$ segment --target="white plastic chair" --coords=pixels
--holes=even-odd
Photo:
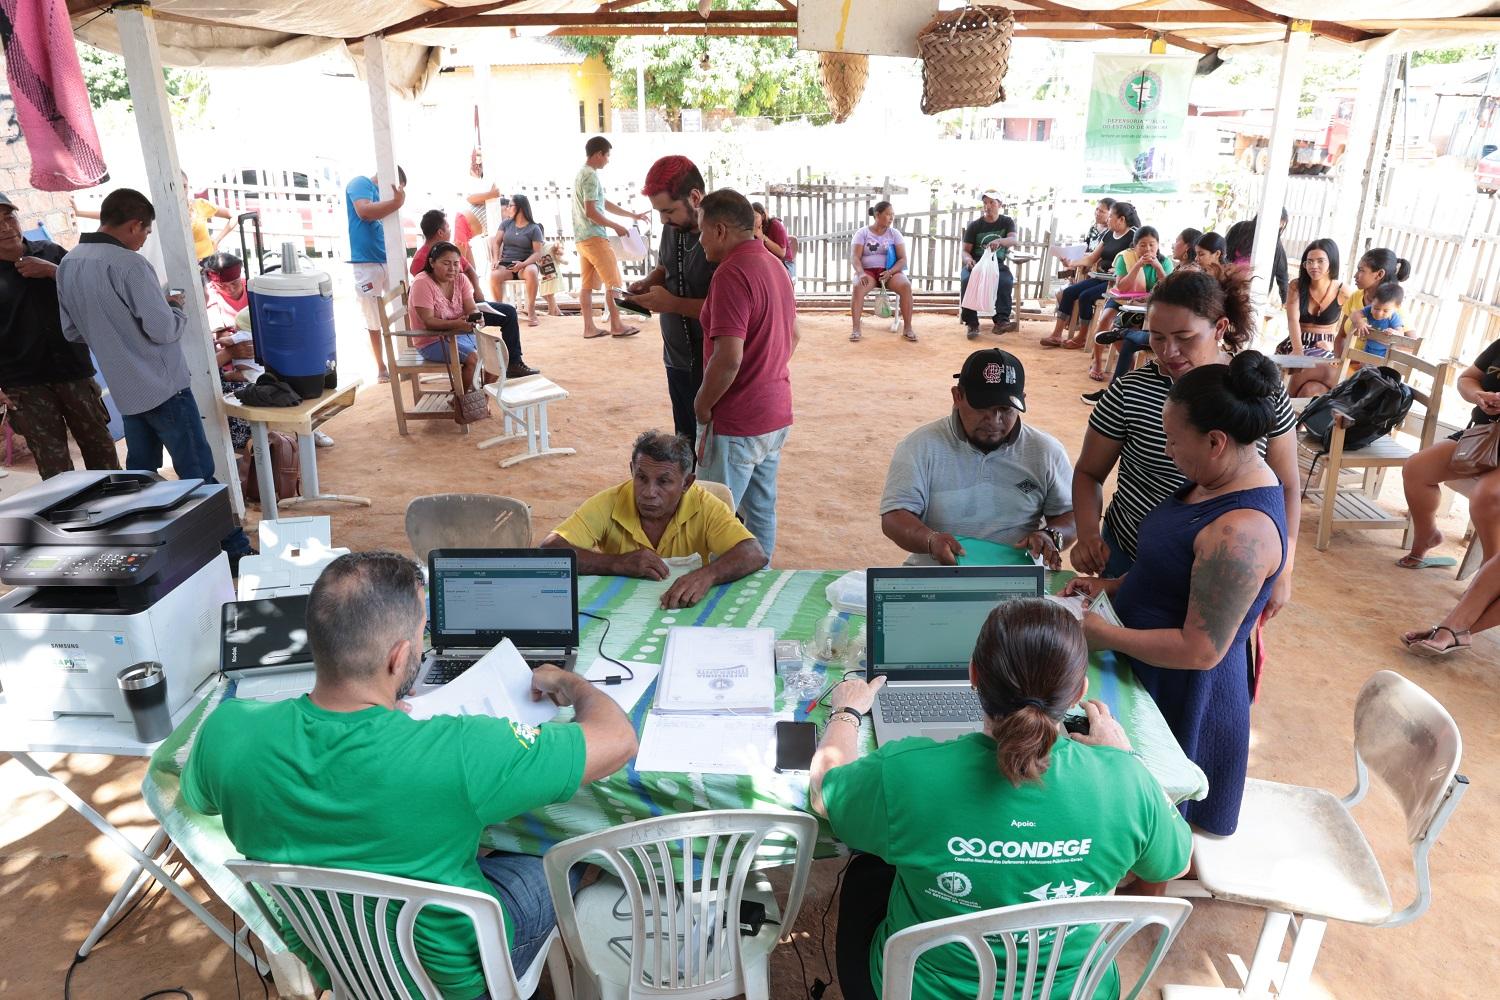
[[[476,344],[483,370],[496,376],[497,380],[483,387],[499,404],[503,421],[503,433],[479,443],[478,448],[483,450],[506,442],[525,439],[527,446],[526,452],[500,461],[498,466],[505,468],[533,458],[576,454],[574,448],[551,447],[547,405],[570,397],[567,391],[542,375],[533,375],[517,379],[507,379],[508,356],[498,330],[485,328],[479,331]]]
[[[1260,938],[1242,989],[1166,986],[1163,1000],[1205,1000],[1210,997],[1263,997],[1276,981],[1280,998],[1304,997],[1328,919],[1379,927],[1397,927],[1416,920],[1432,901],[1427,856],[1469,783],[1458,771],[1462,752],[1461,736],[1451,715],[1424,690],[1393,671],[1379,671],[1365,683],[1357,698],[1354,718],[1356,787],[1341,800],[1325,790],[1251,779],[1247,781],[1237,831],[1227,838],[1195,833],[1193,853],[1201,887],[1209,897],[1267,909]],[[1376,857],[1348,809],[1364,799],[1372,775],[1395,796],[1404,813],[1417,884],[1416,900],[1396,911]],[[1278,959],[1289,929],[1295,943],[1284,967]]]
[[[525,1000],[536,992],[544,966],[549,972],[556,1000],[573,1000],[567,961],[556,927],[519,980],[512,967],[505,940],[500,903],[487,893],[374,873],[230,859],[225,865],[254,892],[258,888],[274,901],[306,947],[317,957],[329,974],[335,1000],[412,1000],[401,974],[403,968],[424,1000],[439,1000],[442,996],[420,964],[412,937],[418,914],[429,905],[464,913],[473,923],[487,988],[492,1000]],[[392,903],[401,906],[395,920],[397,958],[389,938],[389,919]]]
[[[570,839],[550,849],[543,860],[561,931],[574,965],[574,992],[581,998],[671,997],[675,1000],[719,1000],[743,994],[750,1000],[769,1000],[769,957],[782,931],[795,922],[807,884],[817,832],[817,821],[809,814],[779,811],[720,810],[648,819]],[[755,870],[756,863],[783,862],[790,858],[793,869],[785,906],[780,908],[770,886]],[[594,860],[613,872],[571,896],[567,872],[583,860]],[[754,936],[740,934],[740,906],[742,899],[765,904],[767,921]]]
[[[1133,989],[1120,996],[1133,1000],[1145,986],[1193,910],[1187,900],[1143,897],[1093,897],[1022,904],[936,920],[909,927],[891,936],[884,946],[882,1000],[907,1000],[911,995],[916,962],[925,951],[950,944],[965,945],[978,962],[978,1000],[995,1000],[999,974],[995,954],[987,938],[1000,937],[1006,956],[1002,998],[1051,999],[1054,980],[1068,934],[1098,933],[1080,968],[1069,1000],[1091,998],[1124,946],[1138,933],[1154,925],[1161,928],[1156,945]],[[1027,950],[1024,964],[1017,958],[1022,944]]]
[[[446,493],[414,497],[409,501],[405,515],[405,529],[416,559],[425,565],[430,550],[442,548],[529,548],[532,544],[532,526],[529,506],[514,498],[484,494]]]

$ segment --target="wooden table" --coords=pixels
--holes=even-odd
[[[291,407],[248,406],[231,396],[225,396],[226,414],[245,420],[250,424],[255,451],[254,457],[260,493],[263,519],[274,520],[278,515],[273,469],[268,432],[274,430],[293,434],[297,437],[300,462],[301,495],[281,502],[287,506],[310,501],[335,501],[370,507],[371,501],[366,497],[321,493],[318,478],[314,430],[333,416],[352,405],[361,382],[357,380]]]

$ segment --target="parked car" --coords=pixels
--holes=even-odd
[[[1493,150],[1478,161],[1475,173],[1475,183],[1478,193],[1494,193],[1500,190],[1500,150]]]

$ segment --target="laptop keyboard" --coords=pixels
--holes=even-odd
[[[972,722],[980,721],[982,714],[977,694],[971,688],[935,688],[906,690],[888,687],[879,692],[877,703],[881,721],[887,723]]]
[[[424,682],[429,685],[441,685],[451,682],[473,665],[478,659],[449,657],[440,657],[434,659],[425,676]],[[544,658],[524,658],[528,666],[534,669],[546,663],[558,663],[560,658],[555,657],[550,659]]]

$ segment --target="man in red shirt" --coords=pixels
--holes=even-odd
[[[774,547],[776,528],[776,481],[781,451],[792,423],[792,399],[788,364],[798,341],[795,299],[782,262],[770,253],[755,235],[756,217],[748,199],[726,188],[703,196],[699,208],[700,243],[708,260],[717,265],[699,316],[704,336],[705,374],[694,404],[700,450],[698,477],[728,485],[745,526],[755,535],[769,560]]]

